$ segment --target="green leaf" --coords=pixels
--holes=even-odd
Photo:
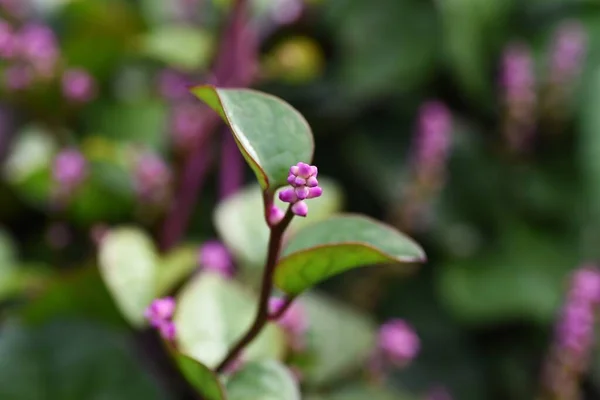
[[[185,245],[173,250],[168,253],[160,260],[157,271],[157,286],[156,293],[158,297],[168,294],[173,288],[179,284],[198,267],[198,248],[194,245]]]
[[[24,199],[38,207],[44,206],[49,198],[51,190],[51,165],[58,146],[49,133],[36,126],[29,126],[17,135],[10,149],[3,169],[4,177]]]
[[[129,400],[136,399],[159,400],[166,398],[156,381],[142,368],[126,337],[101,325],[69,321],[61,321],[46,325],[29,329],[10,324],[4,327],[0,336],[0,398],[14,400],[52,399],[69,400],[94,399]]]
[[[580,260],[576,245],[572,239],[552,235],[534,230],[521,222],[512,222],[505,227],[500,237],[489,247],[470,258],[451,260],[440,269],[440,273],[436,276],[440,295],[451,312],[463,322],[479,325],[492,324],[529,319],[541,323],[547,323],[551,321],[561,300],[564,289],[564,281],[570,269],[578,264]]]
[[[405,393],[399,393],[387,388],[384,388],[376,386],[369,386],[366,384],[353,384],[325,395],[310,397],[306,400],[389,400],[415,400],[415,397]]]
[[[282,100],[270,95],[253,90],[221,89],[210,86],[200,86],[191,90],[197,97],[205,102],[221,116],[230,127],[240,150],[248,163],[253,170],[262,188],[274,192],[277,188],[287,185],[287,177],[291,166],[301,162],[311,163],[313,157],[314,145],[311,129],[302,115],[291,106]]]
[[[0,286],[2,281],[8,277],[14,271],[17,258],[14,241],[4,229],[0,228]]]
[[[278,362],[273,360],[267,360],[267,361],[248,363],[227,382],[227,391],[229,400],[300,400],[301,396],[296,381],[291,373],[285,366]]]
[[[186,70],[196,70],[200,68],[206,67],[211,58],[213,52],[214,44],[209,32],[197,29],[191,26],[174,25],[170,26],[163,26],[154,30],[142,37],[141,44],[141,51],[148,56],[171,66]]]
[[[310,385],[323,385],[337,380],[358,369],[363,368],[367,362],[375,343],[375,324],[369,318],[342,304],[328,297],[314,293],[307,293],[297,300],[305,308],[309,322],[309,350],[311,357],[311,365],[302,371],[305,381]],[[352,331],[351,335],[345,334]]]
[[[256,212],[263,209],[262,191],[258,185],[249,185],[218,205],[213,216],[214,222],[220,236],[227,246],[241,263],[248,266],[262,268],[265,262],[269,231],[262,212]],[[291,234],[300,228],[323,219],[340,210],[344,200],[341,186],[331,179],[324,177],[319,177],[319,183],[323,190],[323,196],[311,200],[309,204],[310,211],[306,218],[295,218],[288,229]],[[281,209],[285,209],[288,205],[280,201],[276,196],[275,202]]]
[[[117,142],[141,143],[154,149],[159,150],[166,147],[167,139],[165,132],[168,128],[168,107],[162,100],[142,99],[134,102],[102,103],[92,107],[86,119],[89,123],[90,128]]]
[[[204,400],[226,400],[223,387],[219,379],[208,367],[189,357],[181,354],[175,354],[175,360],[181,372],[197,391],[202,395]]]
[[[138,327],[144,324],[144,312],[155,296],[157,260],[156,251],[151,240],[144,232],[132,227],[122,227],[110,231],[102,240],[99,252],[99,263],[104,281],[121,311],[131,324]]]
[[[71,273],[54,276],[47,276],[46,281],[42,281],[38,288],[34,292],[36,296],[19,310],[19,317],[27,324],[37,326],[53,320],[69,318],[85,318],[103,322],[125,329],[129,326],[116,306],[101,278],[99,269],[95,267],[80,268]],[[23,266],[21,270],[42,273],[42,266]],[[44,279],[44,275],[38,278]],[[46,268],[51,271],[50,267]]]
[[[426,257],[421,247],[409,237],[385,225],[363,216],[353,215],[340,215],[311,225],[301,230],[291,238],[283,252],[283,256],[275,271],[275,284],[287,294],[296,295],[321,281],[350,269],[366,265],[423,261]]]
[[[437,44],[440,34],[435,12],[430,2],[407,0],[379,0],[376,7],[372,3],[349,0],[327,0],[322,7],[322,14],[333,36],[339,56],[339,62],[335,63],[334,76],[344,95],[344,102],[351,100],[365,101],[376,96],[395,95],[413,90],[423,84],[435,73]],[[361,36],[356,32],[369,32]]]
[[[178,298],[174,322],[177,327],[179,348],[182,353],[202,363],[210,368],[216,367],[226,354],[229,349],[247,330],[250,326],[256,313],[257,299],[235,282],[226,280],[218,275],[205,272],[197,276],[183,288]],[[269,324],[244,352],[244,360],[278,359],[283,356],[285,345],[283,334],[276,325]]]

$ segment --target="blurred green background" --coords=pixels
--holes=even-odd
[[[324,283],[322,289],[380,321],[396,316],[412,322],[422,340],[422,353],[407,369],[394,373],[393,384],[420,395],[437,386],[445,386],[456,400],[532,399],[539,382],[540,367],[551,341],[552,325],[562,300],[569,271],[600,256],[600,2],[588,0],[307,0],[301,14],[288,21],[274,22],[274,8],[291,7],[287,2],[255,0],[251,17],[260,33],[260,75],[254,87],[281,97],[301,111],[312,126],[316,141],[315,163],[321,173],[339,183],[346,211],[361,212],[389,222],[397,209],[401,209],[410,180],[412,146],[418,131],[419,107],[432,98],[445,103],[453,115],[452,143],[444,180],[423,204],[427,218],[408,232],[425,247],[430,261],[412,273],[380,276],[365,268]],[[157,237],[164,210],[147,209],[135,196],[131,161],[137,148],[149,149],[166,160],[176,174],[186,156],[174,143],[172,118],[176,105],[160,91],[159,78],[166,68],[186,74],[191,83],[207,82],[230,3],[224,0],[41,0],[17,2],[31,7],[24,13],[8,13],[11,1],[0,2],[5,19],[17,25],[32,19],[48,24],[57,35],[63,65],[85,68],[96,79],[97,97],[85,104],[70,104],[62,99],[57,83],[43,83],[22,91],[10,90],[5,80],[0,101],[0,153],[3,174],[0,183],[0,391],[2,400],[190,398],[177,385],[150,332],[132,332],[120,317],[96,270],[96,247],[90,233],[105,226],[136,223]],[[557,29],[567,21],[578,21],[586,35],[586,53],[579,70],[550,109],[533,109],[533,143],[525,149],[510,149],[503,132],[507,116],[500,79],[504,50],[512,43],[524,43],[531,51],[538,104],[544,103]],[[66,210],[52,207],[51,162],[58,147],[77,146],[93,164],[88,182]],[[195,244],[216,236],[212,213],[218,200],[218,172],[214,168],[202,190],[185,237]],[[600,358],[596,357],[583,385],[590,400],[600,398]],[[252,223],[252,215],[239,215],[238,224]],[[247,168],[246,182],[254,180]]]

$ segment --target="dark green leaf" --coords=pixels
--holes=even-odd
[[[226,400],[226,399],[222,385],[218,378],[208,367],[189,357],[177,353],[175,356],[177,364],[180,370],[186,378],[203,397],[206,400]]]
[[[219,114],[228,124],[231,128],[239,148],[247,162],[253,170],[262,188],[274,192],[277,188],[287,185],[287,177],[291,166],[300,162],[310,163],[312,161],[314,146],[311,129],[306,121],[299,112],[282,100],[270,95],[256,91],[250,90],[220,89],[209,86],[200,86],[191,90],[197,97],[205,102]]]
[[[123,400],[157,400],[166,398],[149,374],[145,372],[137,362],[130,346],[123,336],[100,325],[69,322],[56,322],[50,325],[28,329],[11,325],[5,326],[0,335],[0,398],[14,400],[54,399],[67,400],[98,399]]]
[[[280,289],[289,294],[296,295],[318,283],[323,280],[353,268],[368,265],[423,261],[425,257],[424,251],[418,244],[405,235],[385,225],[368,218],[356,215],[340,215],[311,225],[299,231],[290,240],[283,252],[283,256],[276,269],[275,282]]]

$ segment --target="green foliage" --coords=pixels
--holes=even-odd
[[[116,400],[146,399],[153,400],[166,399],[165,394],[157,387],[156,382],[138,363],[126,339],[120,334],[99,325],[67,321],[54,323],[33,329],[10,325],[5,327],[0,338],[0,397],[8,399],[25,400],[48,398],[70,400],[98,398],[108,398]]]
[[[236,373],[228,380],[227,384],[228,400],[300,400],[301,396],[295,380],[290,371],[284,365],[272,360],[259,362],[249,363]]]
[[[291,166],[301,162],[311,163],[314,147],[313,139],[310,127],[302,115],[287,103],[273,96],[250,90],[217,89],[209,86],[202,86],[193,89],[193,94],[205,102],[219,114],[230,127],[242,154],[254,172],[263,190],[274,192],[277,188],[287,185],[287,177]]]
[[[309,344],[310,364],[302,371],[308,386],[323,386],[339,380],[364,367],[372,353],[375,342],[375,324],[366,316],[324,295],[315,293],[309,293],[304,295],[298,300],[305,309],[309,319]]]
[[[211,368],[216,367],[226,354],[229,348],[246,332],[253,320],[257,305],[257,299],[237,283],[226,280],[217,275],[209,273],[202,273],[186,284],[178,296],[177,301],[177,308],[174,320],[178,333],[178,340],[179,350],[184,354]],[[274,325],[268,325],[260,335],[243,353],[244,360],[279,359],[283,357],[285,342],[281,331]]]
[[[207,367],[192,358],[179,354],[174,355],[178,367],[183,374],[199,393],[207,400],[224,400],[226,399],[222,385],[218,377]]]
[[[277,286],[286,293],[296,295],[323,280],[353,268],[368,265],[424,261],[425,254],[419,245],[407,236],[389,227],[368,218],[354,215],[343,215],[330,218],[311,225],[301,230],[289,240],[283,252],[283,256],[277,265],[275,280]]]
[[[104,281],[125,317],[135,326],[139,327],[144,324],[144,312],[155,296],[157,269],[157,257],[152,242],[143,232],[133,228],[119,228],[106,234],[102,241],[99,256],[99,263]]]
[[[207,32],[184,26],[176,25],[172,26],[163,26],[152,31],[141,38],[140,49],[142,53],[150,57],[166,64],[180,69],[193,71],[199,68],[204,68],[209,62],[213,53],[213,45],[210,34]],[[172,45],[177,42],[177,46]]]

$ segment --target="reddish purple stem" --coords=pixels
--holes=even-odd
[[[225,128],[222,135],[220,169],[220,180],[219,182],[220,198],[224,199],[237,191],[242,186],[244,178],[244,161],[233,136],[228,130],[228,128]]]

